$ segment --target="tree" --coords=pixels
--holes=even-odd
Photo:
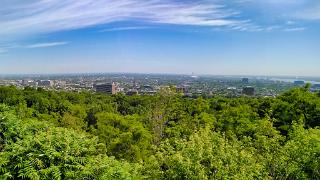
[[[107,147],[107,151],[109,155],[114,156],[120,159],[124,159],[137,162],[148,156],[150,147],[151,139],[151,135],[149,131],[143,127],[143,124],[139,120],[140,116],[121,116],[116,114],[108,113],[98,113],[97,116],[97,129],[95,133],[99,136],[101,142],[105,143]]]
[[[104,177],[113,177],[113,179],[129,179],[129,177],[140,177],[137,170],[138,166],[133,164],[129,164],[125,162],[119,162],[112,158],[107,157],[105,154],[106,149],[104,144],[98,143],[98,138],[87,134],[64,128],[54,127],[36,120],[24,120],[18,119],[8,107],[4,106],[0,106],[1,139],[0,164],[0,178],[3,179],[100,179]]]
[[[236,140],[226,140],[223,135],[211,131],[211,128],[208,127],[193,134],[189,140],[178,140],[174,142],[171,142],[167,140],[162,143],[157,154],[155,156],[159,164],[158,167],[163,171],[157,179],[261,179],[268,178],[268,174],[264,171],[262,162],[256,161],[254,153],[255,153],[254,149],[249,148],[242,146],[242,144]],[[147,172],[156,172],[153,168]],[[150,166],[154,168],[157,166]]]

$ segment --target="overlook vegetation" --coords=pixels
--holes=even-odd
[[[206,99],[202,98],[194,99],[185,98],[170,89],[164,89],[155,96],[130,96],[118,95],[110,96],[101,94],[46,91],[42,89],[27,88],[20,90],[13,87],[0,87],[0,179],[138,179],[284,179],[320,179],[320,93],[311,93],[307,87],[293,89],[276,98],[252,98],[248,97],[234,98],[217,97]]]

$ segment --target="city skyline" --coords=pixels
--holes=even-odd
[[[196,1],[166,0],[153,0],[149,1],[131,0],[88,0],[84,1],[66,0],[29,1],[15,0],[5,0],[0,8],[0,74],[78,73],[111,72],[189,74],[193,72],[197,74],[230,75],[265,75],[320,76],[319,70],[320,64],[319,58],[320,22],[320,2],[314,2],[307,0],[230,0],[200,0]]]

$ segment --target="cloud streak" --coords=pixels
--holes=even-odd
[[[136,30],[141,30],[154,28],[155,27],[147,26],[133,26],[129,27],[118,27],[106,29],[101,30],[98,32],[106,32],[121,31]]]
[[[27,3],[20,0],[14,0],[12,3],[8,2],[0,7],[0,35],[44,33],[76,29],[115,22],[129,20],[134,20],[152,23],[172,24],[181,25],[210,26],[225,26],[240,23],[236,20],[232,19],[236,12],[227,9],[223,6],[208,1],[184,2],[180,2],[172,0],[151,0],[147,1],[139,0],[54,0],[46,0],[36,1],[32,0]]]
[[[41,43],[33,44],[25,46],[25,48],[32,48],[30,49],[37,48],[45,48],[57,46],[60,46],[69,44],[69,42],[47,42],[45,43]]]
[[[299,5],[304,4],[307,0],[232,0],[228,5],[227,0],[196,0],[192,1],[168,0],[27,0],[11,0],[2,2],[0,9],[0,33],[1,41],[19,41],[31,35],[45,34],[53,32],[65,31],[98,26],[116,22],[127,21],[136,21],[144,23],[145,27],[115,27],[108,29],[104,29],[98,32],[105,32],[143,29],[149,26],[154,27],[159,24],[167,24],[191,26],[200,26],[211,27],[219,29],[226,29],[237,31],[252,31],[257,32],[266,31],[268,32],[278,28],[272,28],[280,23],[267,24],[261,23],[259,18],[255,18],[251,15],[245,16],[246,12],[243,6],[232,6],[235,4],[251,4],[250,8],[255,8],[260,7],[258,4],[272,4],[279,6]],[[320,20],[320,3],[312,3],[313,6],[309,5],[300,13],[294,16],[299,19],[316,20]],[[271,13],[265,16],[272,16]],[[287,24],[288,27],[293,24]],[[278,13],[277,17],[281,17]]]
[[[292,32],[303,31],[307,29],[304,27],[297,27],[295,28],[288,28],[284,29],[284,31],[288,32]]]

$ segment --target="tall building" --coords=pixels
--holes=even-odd
[[[249,78],[242,78],[242,83],[246,83],[245,84],[249,83]]]
[[[242,93],[244,95],[253,96],[255,93],[255,88],[251,86],[247,86],[243,88]]]
[[[54,85],[54,82],[51,80],[42,80],[38,81],[38,86],[43,87],[50,87]]]
[[[112,83],[98,84],[94,85],[94,87],[96,91],[96,92],[103,93],[112,94],[116,94],[117,92],[117,87],[115,83],[114,82]]]

